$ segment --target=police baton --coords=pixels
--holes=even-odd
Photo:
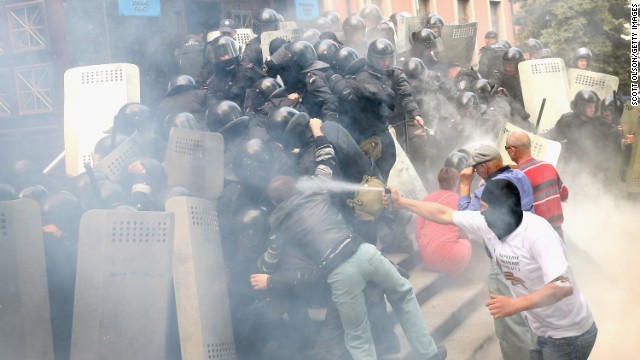
[[[539,132],[539,127],[544,109],[546,101],[546,98],[543,98],[542,101],[538,115],[536,122],[535,133],[538,134]]]

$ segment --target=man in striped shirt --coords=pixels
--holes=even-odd
[[[562,206],[561,202],[566,201],[569,194],[568,189],[563,183],[556,169],[552,164],[533,158],[531,152],[531,142],[527,133],[523,131],[512,131],[507,138],[505,149],[511,158],[517,165],[519,170],[523,172],[531,182],[533,188],[534,204],[534,209],[535,213],[550,222],[553,227],[561,237],[563,236],[562,225],[564,219]]]

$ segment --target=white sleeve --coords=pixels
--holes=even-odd
[[[483,240],[489,238],[493,234],[486,224],[484,218],[479,211],[455,211],[452,216],[454,225],[458,227],[470,238],[479,240]]]
[[[533,256],[540,266],[545,284],[558,280],[563,280],[558,282],[559,285],[571,286],[572,279],[570,278],[569,265],[561,239],[553,229],[550,227],[537,228],[537,233],[536,240],[531,243],[531,251]]]

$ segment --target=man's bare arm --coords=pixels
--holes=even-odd
[[[450,208],[440,204],[432,202],[426,202],[403,198],[395,188],[390,186],[392,202],[394,207],[401,208],[416,214],[428,220],[442,224],[453,224],[453,213],[455,211]],[[387,204],[386,203],[386,199],[382,200]]]

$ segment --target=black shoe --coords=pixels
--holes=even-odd
[[[436,356],[433,360],[445,360],[447,357],[447,350],[445,346],[441,345],[437,345],[437,350],[438,352]]]

